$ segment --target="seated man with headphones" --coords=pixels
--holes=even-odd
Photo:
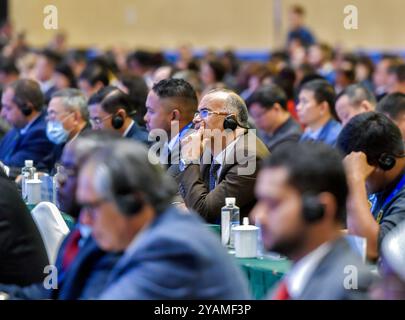
[[[260,222],[263,242],[265,248],[283,255],[292,260],[292,267],[272,294],[272,298],[278,300],[294,299],[299,300],[331,300],[364,299],[372,280],[369,272],[363,264],[359,255],[355,253],[341,232],[345,222],[346,202],[348,191],[344,169],[339,152],[326,144],[304,142],[297,144],[288,144],[281,146],[268,158],[264,162],[258,176],[255,191],[258,201],[251,214],[253,219]],[[356,285],[352,287],[348,276],[347,265],[356,270]]]
[[[225,89],[217,89],[207,93],[200,102],[194,119],[195,127],[198,131],[183,139],[182,143],[181,158],[179,166],[182,172],[179,177],[180,185],[179,189],[187,207],[196,211],[210,223],[220,223],[221,209],[225,204],[225,197],[236,197],[236,205],[240,207],[240,216],[247,216],[255,203],[254,188],[258,166],[261,159],[265,158],[269,153],[268,149],[252,130],[248,130],[248,113],[246,105],[242,98],[235,93]]]
[[[98,151],[87,161],[80,171],[76,195],[81,208],[81,220],[91,227],[93,237],[101,249],[108,252],[123,252],[122,256],[112,269],[102,290],[93,298],[100,299],[123,299],[127,300],[154,299],[249,299],[246,282],[239,268],[224,249],[216,237],[202,222],[196,214],[185,214],[177,208],[170,205],[177,190],[176,184],[158,163],[151,164],[148,154],[148,149],[142,144],[126,139],[122,139]]]
[[[379,258],[380,245],[385,235],[405,218],[405,151],[400,130],[388,117],[381,113],[368,112],[358,115],[351,119],[343,129],[338,139],[338,146],[346,156],[344,161],[347,171],[350,195],[347,205],[347,224],[349,232],[367,239],[367,257],[372,260]]]
[[[101,89],[95,94],[90,97],[88,105],[91,125],[94,130],[109,130],[120,134],[121,136],[134,139],[145,144],[148,144],[148,133],[133,120],[134,109],[129,95],[115,87],[109,86]]]
[[[32,80],[26,79],[20,79],[7,86],[3,92],[2,97],[2,103],[1,116],[14,127],[8,132],[0,142],[0,161],[10,168],[9,176],[14,178],[21,173],[21,169],[24,165],[25,160],[33,160],[35,165],[39,162],[44,160],[45,156],[53,150],[54,145],[47,137],[45,115],[42,111],[43,110],[44,98],[38,83]],[[54,164],[48,163],[46,165],[51,167]]]

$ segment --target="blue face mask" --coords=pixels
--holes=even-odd
[[[47,126],[47,131],[46,131],[48,139],[55,144],[61,144],[67,141],[69,136],[69,132],[64,129],[62,122],[58,121],[48,121]]]

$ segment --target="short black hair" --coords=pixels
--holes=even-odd
[[[19,72],[15,64],[15,62],[14,60],[10,58],[6,58],[0,57],[0,72],[2,72],[8,75],[11,74],[19,75]]]
[[[49,62],[55,66],[60,63],[62,62],[62,56],[57,52],[53,50],[49,49],[45,49],[41,51],[38,54],[44,56]]]
[[[108,70],[104,67],[97,63],[89,63],[82,72],[79,77],[79,80],[84,80],[88,82],[91,86],[94,86],[97,82],[101,82],[106,87],[109,83],[109,77]]]
[[[314,97],[317,103],[327,102],[329,106],[329,110],[334,118],[337,119],[337,115],[336,113],[335,106],[336,94],[333,86],[329,82],[325,80],[317,79],[318,80],[313,80],[306,83],[302,86],[300,90],[306,90],[310,91],[314,93]]]
[[[253,94],[247,99],[247,104],[249,107],[254,103],[260,104],[262,108],[270,110],[276,102],[285,110],[287,110],[287,97],[285,93],[279,86],[275,85],[267,85],[259,87],[255,92],[254,90]]]
[[[68,79],[69,83],[69,88],[77,88],[76,79],[74,74],[70,66],[66,63],[61,63],[57,65],[54,71],[63,75]]]
[[[131,116],[134,111],[134,106],[131,99],[129,95],[118,89],[111,92],[105,96],[101,103],[101,108],[106,112],[110,114],[113,114],[117,112],[121,108],[125,110],[128,116]]]
[[[377,111],[386,114],[392,119],[396,120],[397,119],[405,113],[405,94],[398,92],[390,94],[389,94],[384,97],[380,101],[377,106]]]
[[[9,87],[14,90],[14,101],[21,109],[23,105],[28,103],[32,105],[33,109],[37,111],[42,111],[44,104],[44,96],[42,92],[39,85],[36,81],[29,79],[20,79],[15,81],[8,86]]]
[[[95,104],[100,104],[107,95],[116,90],[118,90],[118,88],[114,86],[105,86],[98,90],[98,91],[89,97],[88,104],[89,106]]]
[[[214,74],[215,80],[218,82],[222,82],[226,74],[226,69],[224,65],[219,61],[215,60],[208,60],[207,63],[213,72]]]
[[[262,164],[262,169],[278,167],[282,167],[287,169],[289,176],[288,183],[298,190],[302,194],[317,195],[323,192],[329,192],[335,197],[337,205],[336,220],[344,224],[346,213],[346,201],[348,193],[348,187],[345,172],[342,161],[342,155],[335,149],[325,144],[310,142],[295,143],[286,144],[277,149],[272,155],[264,160]]]
[[[405,64],[401,64],[397,65],[392,65],[388,70],[389,73],[394,74],[398,82],[405,82]]]
[[[183,100],[185,105],[190,113],[194,113],[196,110],[198,105],[198,101],[196,93],[192,86],[186,81],[182,79],[169,78],[162,80],[157,83],[152,87],[152,91],[161,99],[168,98],[175,98]]]
[[[367,112],[354,116],[343,128],[337,140],[337,145],[342,152],[346,155],[352,152],[362,152],[366,154],[369,164],[376,166],[378,165],[378,160],[383,153],[395,156],[400,156],[404,154],[404,145],[401,133],[398,127],[388,117],[381,113],[373,112]]]

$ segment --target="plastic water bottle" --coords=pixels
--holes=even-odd
[[[61,167],[62,166],[58,165],[56,167],[56,173],[53,177],[52,179],[53,191],[53,202],[55,205],[55,206],[59,208],[59,204],[57,199],[57,195],[59,187],[59,183],[58,180],[61,173],[60,174]]]
[[[234,198],[225,198],[226,205],[221,209],[221,219],[224,219],[223,223],[221,222],[222,229],[223,231],[222,235],[223,235],[222,239],[224,245],[228,245],[229,249],[234,249],[234,235],[233,228],[234,228],[240,225],[240,208],[235,205],[236,199]],[[229,234],[229,237],[226,235]],[[225,241],[228,240],[230,241]]]
[[[33,160],[25,160],[25,166],[22,168],[21,172],[22,178],[21,183],[22,197],[25,202],[27,200],[26,183],[27,180],[31,180],[34,179],[36,171],[36,169],[33,165]]]
[[[260,222],[257,218],[254,225],[260,229],[258,229],[257,240],[257,257],[260,259],[262,259],[264,255],[265,249],[264,251],[264,247],[261,230],[262,227]]]

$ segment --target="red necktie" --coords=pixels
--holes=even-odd
[[[69,237],[69,239],[67,245],[66,245],[62,263],[62,266],[64,270],[68,269],[68,268],[73,261],[77,254],[79,250],[79,240],[81,239],[81,235],[79,229],[75,229]]]
[[[287,300],[291,299],[291,296],[289,294],[286,281],[284,280],[282,280],[279,285],[275,292],[272,299],[275,300]]]

